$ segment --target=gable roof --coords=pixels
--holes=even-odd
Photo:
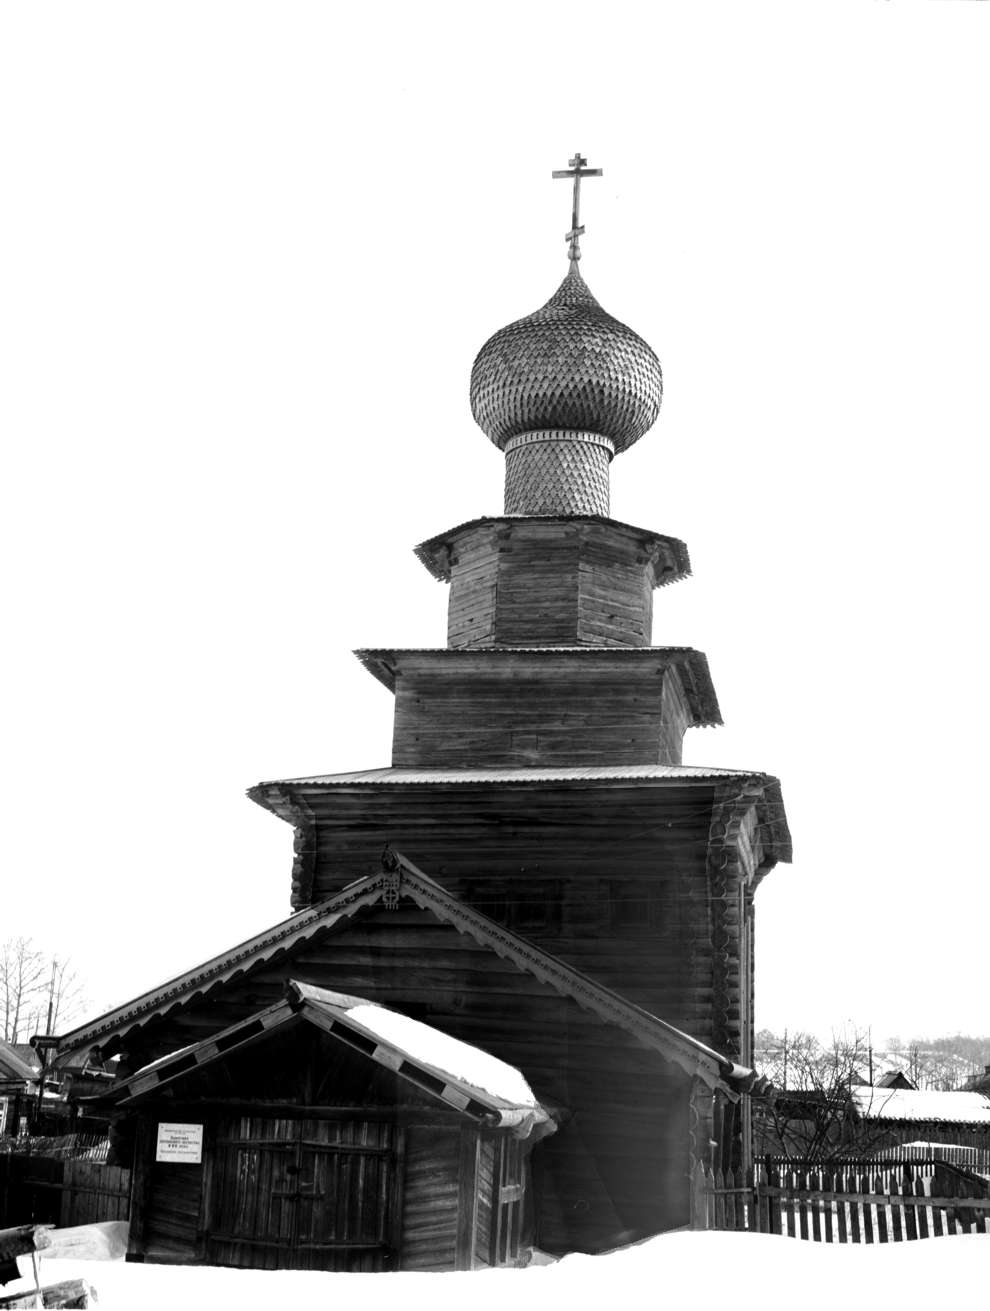
[[[455,898],[398,852],[388,852],[388,868],[351,884],[340,893],[294,916],[61,1037],[58,1051],[63,1058],[82,1045],[100,1044],[206,995],[212,989],[288,952],[364,908],[402,896],[510,962],[605,1021],[615,1025],[711,1087],[720,1086],[731,1092],[744,1087],[752,1073],[614,992]]]
[[[898,1088],[906,1090],[916,1090],[916,1085],[899,1069],[890,1069],[876,1081],[875,1088],[888,1089]]]
[[[16,1045],[0,1039],[0,1079],[18,1081],[36,1081],[40,1067],[33,1065],[20,1055]]]
[[[541,1107],[522,1075],[515,1068],[484,1051],[453,1038],[439,1030],[360,997],[346,995],[289,980],[283,1000],[212,1036],[163,1058],[142,1069],[100,1099],[129,1107],[192,1074],[259,1042],[286,1027],[305,1020],[461,1114],[528,1134],[541,1125],[543,1136],[554,1128],[548,1113]]]
[[[990,1098],[980,1092],[936,1091],[894,1088],[884,1089],[863,1087],[851,1089],[851,1096],[856,1110],[863,1119],[934,1123],[941,1122],[949,1123],[990,1125]]]

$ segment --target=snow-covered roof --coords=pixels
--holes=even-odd
[[[943,1091],[872,1088],[867,1086],[852,1088],[851,1095],[856,1109],[863,1118],[905,1121],[990,1124],[990,1098],[979,1092]]]
[[[306,1020],[451,1107],[476,1119],[483,1119],[526,1136],[540,1125],[542,1134],[552,1129],[551,1120],[518,1070],[494,1056],[423,1023],[366,999],[288,980],[285,999],[218,1033],[152,1062],[109,1093],[112,1102],[128,1104],[152,1095],[183,1077],[264,1039],[282,1026]]]
[[[349,1021],[397,1052],[519,1108],[535,1108],[538,1103],[526,1080],[518,1070],[487,1052],[454,1038],[427,1024],[363,999],[347,997],[311,985],[293,983],[300,996],[334,1010],[342,1010]]]

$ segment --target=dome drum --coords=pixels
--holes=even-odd
[[[524,433],[509,439],[505,447],[505,493],[504,514],[509,515],[578,515],[597,514],[607,517],[609,513],[609,464],[614,454],[614,443],[607,437],[594,433],[553,429],[544,431]]]

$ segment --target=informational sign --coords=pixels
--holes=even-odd
[[[158,1128],[156,1158],[156,1162],[183,1163],[202,1163],[203,1130],[203,1124],[173,1123],[159,1123]]]

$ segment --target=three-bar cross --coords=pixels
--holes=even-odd
[[[591,177],[602,176],[603,170],[586,168],[587,160],[578,153],[568,161],[570,166],[568,170],[553,170],[552,175],[553,179],[566,178],[573,178],[572,226],[565,238],[570,243],[569,258],[573,261],[581,259],[579,239],[586,229],[579,225],[580,185],[582,177]]]

